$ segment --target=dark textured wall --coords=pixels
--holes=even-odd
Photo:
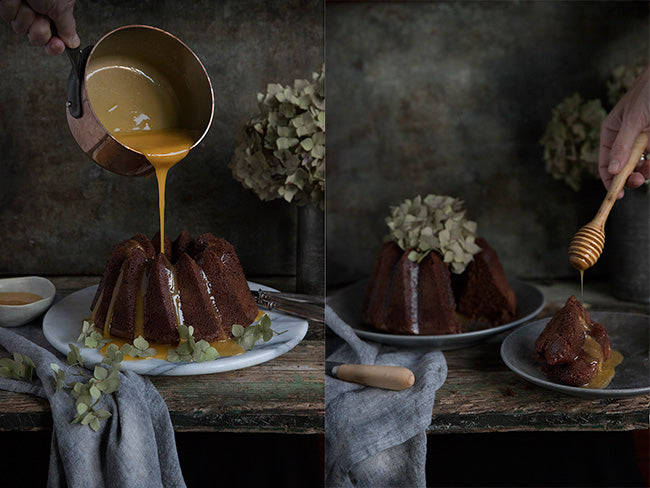
[[[576,276],[567,263],[567,245],[575,230],[592,218],[604,194],[604,187],[596,180],[577,193],[545,172],[539,141],[555,105],[578,90],[584,97],[606,99],[606,81],[614,67],[648,56],[648,2],[518,2],[336,3],[326,5],[327,117],[327,262],[328,282],[332,284],[354,280],[368,274],[377,248],[387,231],[384,221],[390,206],[418,194],[436,193],[455,195],[465,200],[469,216],[478,222],[479,232],[497,249],[507,273],[526,278]],[[604,265],[590,271],[592,277],[604,272]]]
[[[264,203],[234,180],[228,167],[239,130],[257,108],[256,94],[272,81],[290,85],[295,78],[307,78],[323,64],[323,5],[321,1],[245,1],[237,0],[180,2],[174,1],[82,1],[78,1],[75,10],[82,45],[91,44],[117,26],[142,23],[159,27],[179,37],[200,57],[210,76],[215,94],[215,114],[211,130],[202,143],[170,172],[167,183],[166,231],[172,237],[185,228],[195,235],[208,231],[227,238],[236,246],[247,275],[292,274],[295,266],[295,208],[279,200]],[[0,274],[100,274],[112,244],[140,231],[152,236],[158,229],[156,178],[130,178],[111,174],[96,165],[79,150],[68,129],[64,113],[65,87],[70,65],[65,56],[48,57],[41,48],[32,47],[3,23],[0,30]]]

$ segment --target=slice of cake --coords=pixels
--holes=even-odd
[[[606,360],[610,358],[611,350],[609,336],[602,325],[592,321],[589,314],[574,296],[570,296],[564,307],[555,314],[546,326],[535,343],[536,352],[545,364],[544,371],[552,378],[558,382],[572,386],[586,386],[601,371]]]

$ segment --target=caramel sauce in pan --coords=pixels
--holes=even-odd
[[[198,132],[183,128],[181,104],[167,78],[152,66],[120,56],[107,57],[93,65],[86,78],[86,87],[94,112],[102,124],[116,140],[135,151],[142,153],[154,167],[158,184],[160,233],[160,251],[164,254],[164,218],[166,177],[170,168],[184,158],[198,138]]]
[[[43,297],[33,293],[25,292],[0,292],[0,305],[18,306],[25,305],[41,300]]]

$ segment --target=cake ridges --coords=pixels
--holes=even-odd
[[[251,324],[257,316],[257,307],[234,249],[230,243],[209,233],[201,234],[196,241],[184,230],[174,242],[167,246],[165,254],[156,253],[154,236],[154,244],[142,234],[138,234],[117,244],[114,248],[93,301],[91,318],[99,329],[120,337],[133,338],[141,335],[148,341],[160,343],[175,343],[179,341],[178,326],[182,324],[194,326],[196,339],[222,340],[231,336],[232,324],[237,323],[245,327]],[[118,324],[114,320],[116,309],[122,317],[128,317]],[[131,267],[132,262],[141,267],[136,270]]]

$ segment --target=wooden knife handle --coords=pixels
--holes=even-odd
[[[409,388],[414,384],[415,378],[413,372],[408,369],[403,367],[382,365],[373,365],[343,364],[337,367],[336,375],[339,379],[368,386],[394,390],[404,390]]]

